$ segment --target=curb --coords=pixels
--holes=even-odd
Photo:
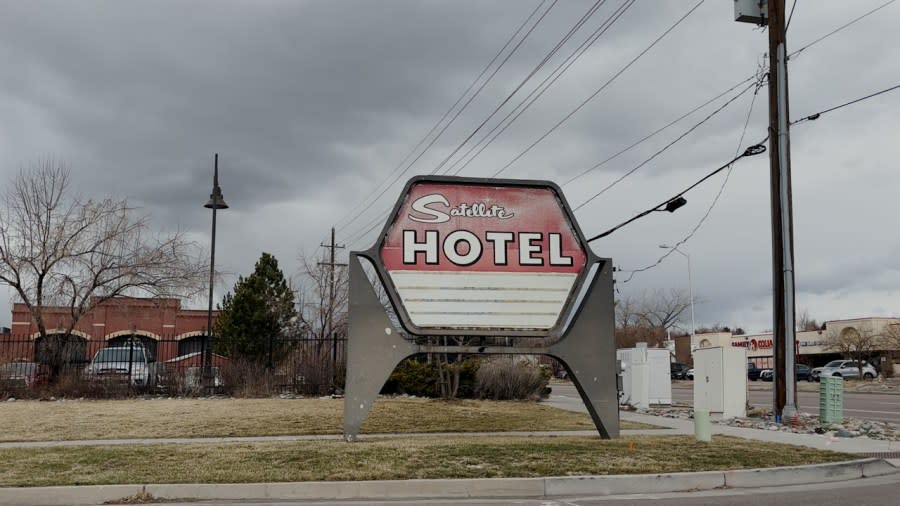
[[[575,495],[593,495],[598,496],[697,491],[721,488],[747,488],[833,482],[880,476],[897,473],[900,469],[883,459],[869,458],[839,463],[760,469],[659,474],[525,478],[412,480],[225,484],[169,484],[73,486],[21,488],[0,488],[0,506],[12,506],[36,504],[52,505],[99,504],[142,494],[174,500],[185,499],[206,501],[225,500],[263,500],[268,499],[291,500],[384,500],[395,499],[536,498]]]

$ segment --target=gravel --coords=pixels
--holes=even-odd
[[[804,412],[799,413],[798,418],[789,424],[776,423],[772,411],[757,409],[750,410],[747,417],[718,420],[713,420],[713,423],[737,427],[805,434],[830,434],[836,437],[849,438],[858,437],[879,440],[900,441],[900,424],[844,417],[842,424],[821,424],[818,415]],[[640,409],[635,412],[639,413],[670,418],[689,419],[693,418],[693,410],[689,407],[673,405],[667,406],[652,407],[648,409]]]

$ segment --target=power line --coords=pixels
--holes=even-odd
[[[719,200],[729,180],[734,167],[733,164],[728,167],[723,181],[717,193],[704,214],[688,234],[680,240],[654,263],[638,269],[630,270],[617,269],[622,272],[629,272],[629,277],[623,280],[623,284],[630,282],[636,273],[649,270],[659,265],[674,252],[674,249],[686,243],[693,237],[709,216]],[[738,153],[745,137],[759,91],[762,87],[762,81],[760,80],[754,93],[747,113],[741,135],[737,144],[735,155]],[[764,140],[758,144],[763,144]]]
[[[678,26],[698,8],[703,4],[705,0],[701,0],[696,4],[690,10],[658,37],[646,48],[642,51],[603,85],[582,102],[574,109],[566,115],[545,133],[538,138],[523,151],[495,173],[491,177],[495,177],[503,172],[521,158],[552,133],[561,125],[575,114],[620,76]]]
[[[523,29],[527,26],[541,8],[549,0],[542,0],[516,30],[480,73],[426,134],[382,182],[376,188],[378,188],[396,174],[405,165],[407,161],[425,142],[438,128],[450,114],[457,107],[512,43]],[[426,152],[477,96],[518,49],[540,20],[538,20],[532,28],[506,56],[493,72],[456,112],[452,118],[447,122],[422,151],[407,167],[402,173],[395,178],[364,208],[342,226],[346,227],[360,217],[364,211],[381,197],[397,180],[404,173]],[[360,208],[359,204],[336,223],[339,224]],[[541,19],[549,12],[558,1],[554,1],[547,9]],[[364,199],[360,205],[366,201]]]
[[[605,159],[577,174],[561,184],[565,186],[602,166],[653,137],[715,101],[746,83],[755,78],[755,76],[750,76],[726,90],[711,98],[663,126]]]
[[[489,114],[487,118],[438,165],[432,173],[436,172],[443,166],[489,122],[491,118],[505,106],[512,98],[565,44],[605,2],[605,0],[597,0],[581,17],[575,24],[535,67],[528,73],[514,90]],[[386,218],[391,209],[387,209],[374,219],[351,235],[355,239],[347,239],[346,242],[354,242],[362,238],[378,226],[378,222]],[[371,207],[370,203],[360,214]],[[532,28],[543,19],[543,15]],[[634,0],[630,0],[629,5],[634,3]]]
[[[900,88],[900,84],[895,85],[877,92],[861,97],[824,110],[791,122],[791,125],[808,121],[817,120],[822,115],[863,101]]]
[[[797,50],[792,52],[788,56],[789,59],[816,44],[824,40],[841,31],[874,13],[895,2],[897,0],[890,0],[885,3],[861,15],[818,38]]]
[[[746,93],[757,84],[752,83],[741,91],[684,132],[640,163],[574,208],[573,211],[577,211],[631,175],[690,134],[713,117]]]
[[[470,164],[492,143],[501,135],[551,87],[562,75],[566,73],[569,69],[602,35],[606,33],[635,2],[635,0],[630,0],[625,2],[618,8],[576,48],[549,74],[514,108],[503,118],[484,136],[455,162],[451,166],[447,173],[468,157],[466,162],[454,170],[452,175],[457,175]],[[470,157],[468,156],[476,149],[479,150]]]
[[[797,4],[797,0],[794,0],[785,26],[785,31],[787,31],[790,25],[794,12],[795,8]]]
[[[811,47],[842,31],[858,22],[874,13],[897,1],[895,0],[889,0],[875,8],[868,11],[848,22],[810,42],[794,52],[790,53],[789,57],[793,57]],[[892,91],[900,86],[898,85],[855,100],[818,113],[818,116],[814,114],[796,121],[794,123],[809,121],[815,119],[822,114],[835,110],[878,95]],[[580,109],[588,101],[592,99],[593,95],[580,105],[559,123],[552,128],[523,152],[515,158],[498,172],[494,174],[494,176],[498,175],[531,149],[538,143],[540,142],[554,130],[563,122]],[[379,221],[383,221],[385,215],[378,217],[367,225],[363,227],[352,235],[358,235],[359,231],[364,231],[359,238],[363,237],[370,232],[375,227]],[[696,5],[682,18],[668,30],[670,31],[686,17],[703,3],[702,1]],[[734,86],[732,88],[712,99],[709,101],[713,101],[726,93],[734,89]],[[735,87],[746,82],[748,80],[753,78],[751,77],[739,83]],[[647,138],[651,137],[657,133],[658,131],[648,135]],[[670,125],[665,125],[660,131],[668,127]],[[686,116],[694,112],[693,110],[685,115]],[[661,36],[664,37],[668,32],[668,31]],[[648,51],[652,45],[643,52]],[[636,144],[638,144],[646,139],[643,139]],[[389,214],[389,210],[384,212]],[[599,89],[595,94],[599,93]],[[658,39],[654,44],[660,40]],[[605,161],[600,163],[607,163]],[[352,242],[348,240],[347,243]],[[619,156],[617,154],[613,156]]]
[[[513,97],[561,48],[584,24],[593,15],[606,0],[598,0],[576,23],[538,64],[527,74],[507,97],[498,105],[494,109],[482,123],[477,126],[458,146],[439,163],[431,173],[436,173],[472,139]]]
[[[587,239],[587,242],[591,242],[609,235],[623,227],[653,212],[660,211],[667,211],[672,212],[686,203],[683,195],[690,191],[711,177],[729,167],[734,163],[742,158],[756,155],[765,152],[766,148],[762,143],[764,140],[747,148],[743,153],[737,156],[708,174],[672,197],[651,208],[650,208],[619,224],[606,231]]]

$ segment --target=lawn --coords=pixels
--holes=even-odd
[[[126,400],[20,401],[0,403],[0,441],[30,441],[102,439],[302,435],[335,435],[343,433],[343,399],[289,399],[267,398],[263,399],[136,399]],[[595,426],[586,414],[565,411],[530,402],[505,402],[474,400],[451,401],[413,398],[378,399],[362,428],[362,433],[452,432],[582,430],[591,430]],[[649,428],[655,427],[623,421],[622,429]]]
[[[689,436],[642,436],[603,441],[596,437],[468,437],[461,435],[450,437],[404,438],[400,436],[367,440],[355,443],[322,441],[171,445],[103,446],[64,448],[21,448],[0,450],[0,486],[28,487],[33,486],[140,483],[219,483],[421,479],[430,478],[477,478],[656,473],[736,469],[821,463],[849,460],[854,456],[804,448],[718,436],[708,443],[699,442]]]

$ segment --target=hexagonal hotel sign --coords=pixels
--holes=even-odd
[[[544,335],[560,326],[586,273],[587,257],[586,243],[559,188],[551,182],[515,180],[489,180],[425,176],[411,179],[398,202],[376,246],[382,274],[395,307],[408,331],[419,334],[463,334]]]

